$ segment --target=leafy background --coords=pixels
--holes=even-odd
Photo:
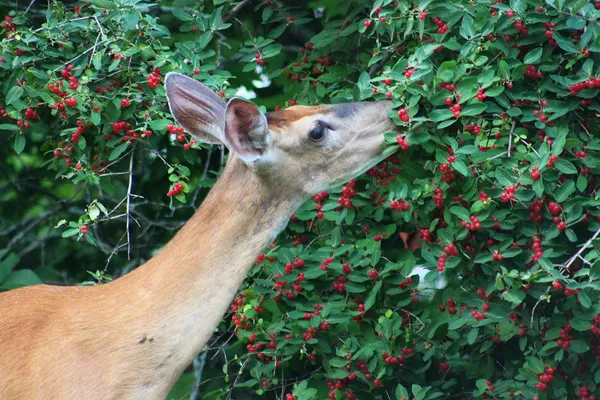
[[[89,3],[4,4],[0,58],[0,138],[0,288],[7,289],[43,282],[58,284],[99,284],[122,275],[151,258],[193,214],[220,173],[227,155],[223,148],[197,143],[177,129],[166,106],[163,83],[166,72],[177,71],[197,78],[228,99],[236,94],[252,98],[267,111],[295,104],[333,103],[391,98],[396,109],[390,115],[408,134],[385,136],[389,159],[354,181],[319,195],[302,206],[274,245],[264,251],[208,346],[178,382],[169,398],[263,398],[310,399],[459,398],[594,399],[600,379],[599,232],[598,167],[599,3],[584,0],[440,1],[270,1],[156,2],[96,0]],[[420,249],[406,249],[399,232],[415,232]],[[417,264],[431,270],[421,276],[411,273]]]

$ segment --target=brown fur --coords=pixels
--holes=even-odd
[[[164,398],[178,377],[200,351],[229,305],[257,255],[277,234],[279,227],[283,227],[300,200],[286,190],[276,190],[237,159],[232,158],[225,172],[200,209],[170,243],[150,261],[122,278],[106,285],[91,287],[57,287],[41,285],[19,289],[0,294],[0,344],[0,399],[149,399]]]
[[[283,110],[271,112],[267,114],[267,119],[270,129],[277,129],[289,125],[290,123],[311,115],[326,113],[327,111],[326,106],[294,106]]]

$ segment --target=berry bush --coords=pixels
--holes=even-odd
[[[395,107],[390,116],[405,133],[386,133],[387,160],[346,185],[316,195],[295,213],[286,230],[262,254],[206,350],[182,378],[170,398],[185,396],[208,398],[363,399],[596,399],[600,394],[600,239],[599,161],[600,3],[587,0],[486,0],[482,1],[332,0],[290,2],[214,0],[214,4],[181,0],[152,4],[129,0],[94,0],[89,3],[50,3],[47,9],[11,11],[3,18],[0,55],[2,159],[0,181],[0,285],[4,289],[42,282],[98,284],[121,275],[150,258],[169,239],[199,205],[220,172],[226,154],[221,148],[197,142],[174,123],[167,109],[163,84],[165,72],[178,71],[199,79],[225,98],[254,91],[265,111],[293,105],[390,99]],[[421,266],[429,272],[415,275],[414,266]]]

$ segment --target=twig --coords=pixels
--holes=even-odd
[[[151,153],[155,155],[161,160],[162,160],[165,165],[170,168],[174,168],[157,152],[159,151],[154,151]]]
[[[70,23],[79,21],[84,20],[88,20],[94,18],[96,18],[92,16],[88,16],[84,17],[80,17],[65,21],[59,23],[53,28],[57,28]],[[48,29],[48,27],[47,26],[43,26],[30,32],[30,33],[34,34],[42,31]],[[12,42],[13,41],[17,38],[13,37],[6,41],[6,43]]]
[[[600,234],[600,229],[598,229],[590,239],[585,243],[583,245],[579,251],[567,260],[565,264],[560,267],[559,272],[562,272],[570,267],[573,262],[578,258],[581,258],[581,255],[591,244]],[[533,322],[535,311],[537,307],[541,302],[548,294],[550,290],[550,287],[548,287],[543,295],[539,299],[534,306],[532,310],[530,322],[530,326],[533,326]]]
[[[106,170],[113,165],[117,163],[129,155],[129,152],[127,152],[121,156],[106,166],[101,170],[105,171]],[[103,176],[103,174],[101,173],[98,174],[101,176]]]
[[[130,261],[130,252],[131,248],[130,235],[130,204],[131,194],[133,179],[133,169],[134,151],[132,150],[130,159],[129,170],[130,174],[129,175],[129,180],[127,194],[127,202],[126,209],[127,217],[126,222],[127,244],[127,256]]]
[[[592,241],[596,239],[600,234],[600,229],[598,229],[594,234],[581,248],[577,253],[570,258],[564,266],[564,269],[568,269],[573,262],[579,257],[580,257],[583,252],[584,251],[590,246]]]
[[[113,249],[110,254],[107,260],[104,268],[104,272],[107,272],[108,266],[113,256],[117,254],[120,248],[124,247],[125,245],[126,244],[121,245],[121,243],[122,239],[126,236],[125,235],[124,233],[119,240],[117,244]]]
[[[88,63],[88,67],[91,64],[95,55],[97,47],[99,43],[100,38],[105,36],[104,32],[100,23],[97,17],[94,16],[94,19],[100,31],[96,38],[93,48],[93,50]]]
[[[189,400],[196,400],[198,397],[199,388],[206,359],[208,353],[204,352],[200,356],[195,358],[193,362],[194,384],[193,382],[192,391],[190,394]]]
[[[252,1],[253,0],[244,0],[242,1],[232,8],[231,12],[226,16],[222,18],[221,23],[224,23],[241,11],[242,8]]]
[[[95,51],[96,47],[99,45],[110,42],[113,40],[107,39],[99,43],[96,42],[93,46],[89,48],[82,53],[70,60],[62,64],[51,72],[55,72],[64,67],[64,66],[72,63],[83,56],[91,51]]]
[[[232,392],[240,377],[246,365],[249,360],[249,358],[246,358],[242,364],[242,365],[235,380],[232,385],[231,388],[228,393],[227,400],[230,400],[231,398]]]
[[[513,120],[510,132],[509,133],[509,140],[507,152],[507,156],[509,157],[511,156],[512,138],[516,124],[516,120]]]
[[[36,1],[37,0],[32,0],[29,4],[25,11],[23,15],[26,15],[29,11],[32,6]]]

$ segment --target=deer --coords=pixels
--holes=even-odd
[[[384,133],[399,129],[388,115],[393,106],[389,100],[309,106],[295,106],[265,114],[252,102],[235,96],[227,102],[198,80],[171,71],[165,78],[166,94],[170,111],[176,122],[199,141],[228,147],[229,156],[221,175],[199,208],[174,237],[152,258],[131,272],[106,284],[91,286],[54,286],[41,284],[0,293],[0,399],[164,399],[178,378],[204,348],[259,255],[287,225],[294,211],[313,195],[353,179],[384,159]]]

